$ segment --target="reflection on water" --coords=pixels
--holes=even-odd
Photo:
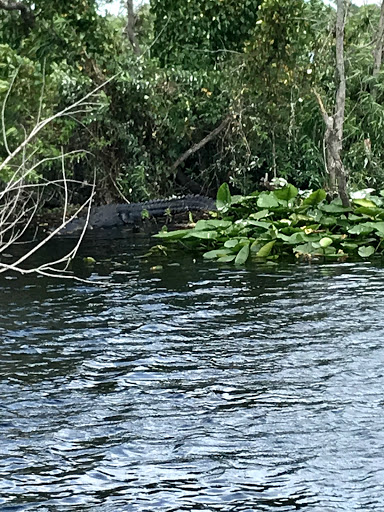
[[[147,266],[132,259],[128,249],[124,257],[132,260],[130,273],[120,276],[120,283],[104,288],[45,280],[3,280],[0,284],[0,397],[0,511],[20,511],[210,511],[373,511],[384,510],[384,413],[384,343],[384,270],[366,265],[303,266],[239,269],[202,262],[150,273]]]

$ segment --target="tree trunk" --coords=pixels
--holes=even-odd
[[[376,39],[376,45],[373,51],[373,57],[374,61],[373,70],[373,77],[377,77],[380,71],[382,62],[383,48],[384,24],[384,0],[383,0],[381,6],[381,10],[378,29]],[[375,85],[372,92],[373,98],[376,99],[377,95],[377,86]]]
[[[315,93],[318,100],[326,128],[324,139],[326,146],[326,156],[327,168],[329,175],[329,189],[333,194],[337,191],[344,207],[350,207],[347,189],[347,180],[348,176],[341,157],[343,137],[343,129],[345,117],[346,85],[344,58],[344,35],[346,11],[346,5],[349,0],[337,0],[336,31],[336,80],[337,90],[333,117],[329,116],[326,110],[319,94]]]
[[[127,0],[127,23],[125,31],[132,46],[134,53],[139,56],[142,52],[135,33],[135,29],[136,19],[134,13],[133,0]]]
[[[22,2],[15,2],[4,0],[0,0],[0,10],[13,11],[19,11],[25,25],[27,32],[33,27],[35,23],[35,19],[34,14],[30,7]]]

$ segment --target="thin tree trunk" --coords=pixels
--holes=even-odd
[[[28,31],[33,27],[35,23],[35,19],[34,14],[30,7],[22,2],[15,1],[15,2],[3,0],[0,0],[0,10],[13,11],[19,11],[22,18]]]
[[[344,58],[344,35],[346,11],[346,3],[350,0],[337,0],[336,31],[336,68],[337,76],[336,80],[337,90],[333,117],[329,116],[326,110],[319,94],[315,93],[317,97],[326,128],[325,135],[327,169],[329,174],[329,188],[332,194],[337,191],[344,207],[349,207],[350,203],[347,191],[347,174],[341,157],[343,137],[343,131],[345,116],[346,84]]]
[[[344,206],[350,206],[347,190],[347,175],[341,157],[343,137],[343,131],[345,116],[346,88],[345,66],[344,59],[344,41],[346,10],[346,6],[349,0],[337,0],[336,37],[336,64],[338,87],[336,97],[336,105],[334,119],[334,133],[330,137],[330,151],[335,161],[336,169],[336,175],[339,195]]]
[[[135,28],[136,20],[134,12],[133,4],[133,0],[127,0],[127,23],[125,31],[132,46],[134,53],[139,56],[142,52],[135,33]]]
[[[384,0],[383,0],[381,6],[381,10],[378,29],[376,39],[376,45],[373,51],[373,57],[374,61],[373,70],[373,77],[377,77],[380,71],[382,63],[383,48],[384,30]],[[377,86],[375,85],[372,92],[374,99],[376,99],[377,95]]]

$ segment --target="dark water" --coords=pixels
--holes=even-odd
[[[78,283],[65,283],[45,279],[0,281],[0,511],[65,511],[243,511],[384,511],[384,322],[384,270],[367,264],[319,266],[262,267],[243,269],[187,260],[183,266],[166,266],[158,273],[149,272],[149,264],[131,258],[141,250],[124,248],[128,271],[104,279],[118,282],[104,288]]]

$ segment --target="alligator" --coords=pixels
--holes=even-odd
[[[158,218],[190,211],[208,211],[215,210],[215,201],[209,197],[198,195],[187,195],[180,197],[174,197],[166,199],[161,199],[138,203],[110,204],[92,207],[89,219],[87,226],[87,230],[128,226],[134,228],[140,226],[145,218]],[[81,217],[72,220],[60,231],[60,235],[67,236],[72,235],[76,235],[84,229],[86,221],[85,217]]]

